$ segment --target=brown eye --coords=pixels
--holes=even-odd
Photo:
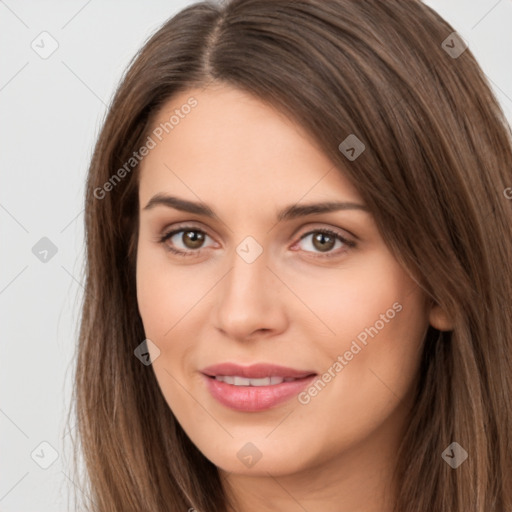
[[[184,231],[181,240],[186,247],[192,249],[197,249],[201,246],[205,239],[205,233],[194,230],[195,231]]]
[[[333,236],[325,233],[319,232],[314,235],[312,239],[313,246],[322,252],[326,252],[333,248],[337,239]]]
[[[205,232],[196,228],[184,226],[164,234],[158,242],[162,243],[167,250],[175,254],[182,256],[194,256],[200,253],[206,238],[210,238]]]
[[[328,229],[316,229],[318,230],[311,231],[300,237],[300,242],[311,237],[311,242],[304,244],[306,248],[304,249],[306,252],[321,253],[317,256],[327,256],[325,257],[335,256],[347,251],[350,248],[355,247],[355,242],[349,241],[338,233]],[[340,251],[333,251],[332,249],[336,247],[337,241],[339,244]]]

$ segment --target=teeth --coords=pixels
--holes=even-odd
[[[287,382],[297,380],[293,378],[285,378],[274,376],[272,377],[252,379],[246,378],[239,376],[215,376],[215,379],[222,382],[238,386],[264,386],[280,384],[283,382]]]
[[[233,379],[234,380],[233,384],[237,386],[246,386],[250,385],[250,379],[245,378],[236,376],[234,376]]]

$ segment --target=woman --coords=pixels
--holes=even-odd
[[[98,141],[89,170],[86,201],[87,271],[76,378],[78,430],[87,469],[88,510],[100,511],[366,511],[504,512],[512,510],[512,289],[511,130],[471,52],[449,24],[419,1],[232,0],[221,5],[198,2],[166,22],[135,58],[118,89]]]

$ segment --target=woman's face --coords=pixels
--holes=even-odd
[[[140,220],[137,259],[137,293],[139,309],[153,360],[152,366],[164,397],[181,426],[200,451],[218,467],[230,473],[288,475],[344,459],[378,467],[379,454],[393,455],[408,408],[413,384],[417,375],[421,346],[432,314],[421,290],[389,252],[358,192],[297,125],[250,95],[228,86],[183,92],[171,100],[159,114],[140,171]],[[261,373],[244,371],[254,364],[277,365],[296,371],[260,368]],[[330,211],[310,210],[309,204],[347,203]],[[222,380],[206,376],[207,367],[230,362],[241,367],[208,370]],[[272,381],[234,379],[247,375]],[[164,243],[158,240],[174,230]]]

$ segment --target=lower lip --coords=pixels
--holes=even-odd
[[[207,386],[212,396],[223,405],[235,410],[249,412],[255,412],[265,410],[278,405],[297,395],[317,377],[315,374],[308,377],[275,385],[261,386],[237,386],[216,380],[203,374]]]

